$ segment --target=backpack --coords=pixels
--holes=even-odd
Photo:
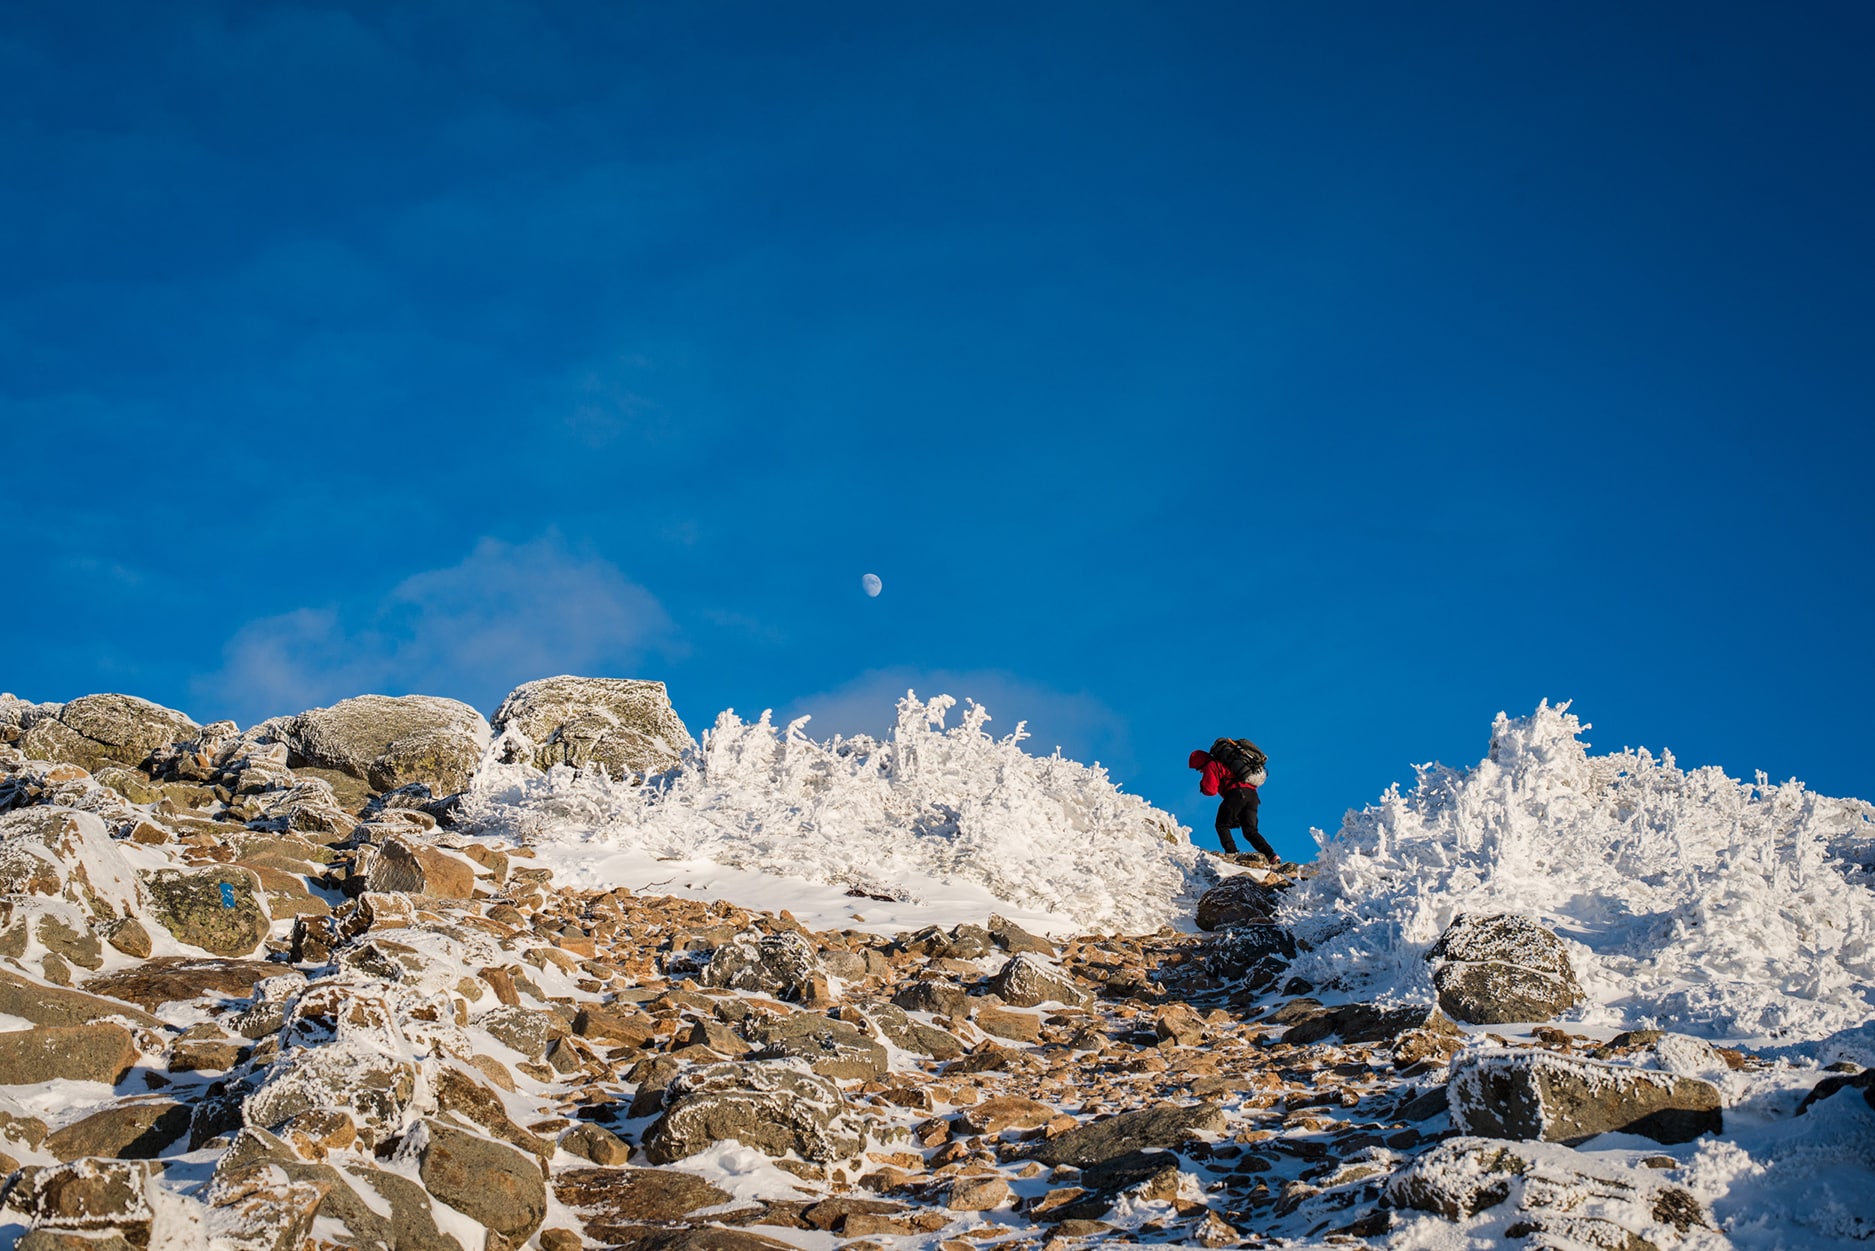
[[[1267,779],[1267,755],[1249,739],[1218,738],[1208,753],[1229,771],[1238,782],[1260,787]]]

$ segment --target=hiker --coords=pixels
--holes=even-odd
[[[1235,857],[1239,851],[1231,832],[1234,827],[1240,828],[1256,851],[1274,863],[1280,859],[1258,830],[1259,786],[1266,778],[1266,755],[1247,740],[1219,738],[1209,751],[1195,749],[1189,756],[1189,767],[1201,771],[1200,790],[1205,795],[1222,795],[1214,826],[1224,852]]]

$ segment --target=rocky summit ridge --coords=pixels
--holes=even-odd
[[[695,745],[658,683],[562,677],[520,687],[489,720],[455,700],[368,695],[241,730],[115,694],[44,706],[0,696],[0,1171],[0,1229],[25,1251],[192,1247],[417,1249],[1066,1248],[1075,1246],[1366,1243],[1495,1211],[1502,1236],[1529,1247],[1666,1248],[1725,1244],[1673,1157],[1645,1148],[1725,1131],[1717,1074],[1761,1065],[1754,1056],[1655,1031],[1597,1040],[1550,1026],[1493,1036],[1492,1025],[1549,1020],[1582,997],[1561,943],[1523,916],[1463,915],[1439,942],[1436,1004],[1326,1003],[1287,970],[1297,943],[1280,923],[1282,895],[1307,868],[1230,866],[1195,908],[1199,931],[1043,937],[1001,918],[895,934],[809,930],[783,909],[560,885],[525,843],[477,835],[454,798],[486,757],[631,775],[666,769]],[[1573,1146],[1612,1131],[1644,1144],[1618,1160]],[[1866,1098],[1868,1084],[1844,1073],[1814,1097]]]

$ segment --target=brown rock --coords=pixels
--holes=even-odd
[[[115,1085],[140,1058],[132,1033],[120,1025],[107,1022],[86,1025],[55,1027],[0,1033],[0,1085],[31,1085],[60,1079],[98,1082]]]
[[[965,1109],[957,1117],[973,1133],[995,1135],[1006,1129],[1035,1129],[1046,1125],[1056,1114],[1052,1107],[1036,1100],[1014,1095],[998,1095]]]
[[[998,1037],[1025,1043],[1034,1043],[1040,1039],[1041,1019],[1037,1014],[986,1005],[978,1008],[975,1017],[975,1024],[985,1032]]]
[[[140,959],[146,959],[151,955],[153,948],[151,937],[141,922],[134,918],[124,918],[110,930],[107,940],[112,947],[125,954]]]
[[[1012,1193],[1007,1183],[999,1175],[973,1178],[960,1178],[952,1184],[946,1205],[953,1211],[987,1211],[1004,1206],[1011,1201]]]
[[[421,1141],[417,1149],[421,1181],[432,1196],[478,1221],[514,1244],[524,1241],[540,1226],[546,1210],[546,1187],[539,1165],[513,1148],[463,1131],[439,1119],[423,1120]]]
[[[136,1003],[152,1009],[166,1003],[191,1000],[210,995],[233,1000],[250,997],[256,982],[288,971],[279,965],[263,961],[178,956],[153,958],[135,967],[88,980],[86,990]]]
[[[128,1102],[104,1109],[47,1136],[45,1149],[60,1160],[70,1161],[86,1157],[121,1159],[152,1159],[189,1132],[190,1108],[172,1100],[159,1099],[141,1102]]]
[[[0,1013],[20,1017],[40,1026],[73,1026],[120,1017],[145,1026],[160,1027],[162,1023],[155,1018],[125,1003],[78,992],[53,988],[0,968]]]
[[[667,1169],[617,1168],[575,1168],[562,1171],[554,1180],[554,1193],[559,1202],[581,1215],[588,1236],[603,1242],[613,1242],[635,1225],[677,1221],[694,1211],[729,1203],[731,1196],[695,1175]]]

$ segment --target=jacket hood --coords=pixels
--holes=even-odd
[[[1209,753],[1200,749],[1191,752],[1188,761],[1188,768],[1202,770],[1212,759]]]

